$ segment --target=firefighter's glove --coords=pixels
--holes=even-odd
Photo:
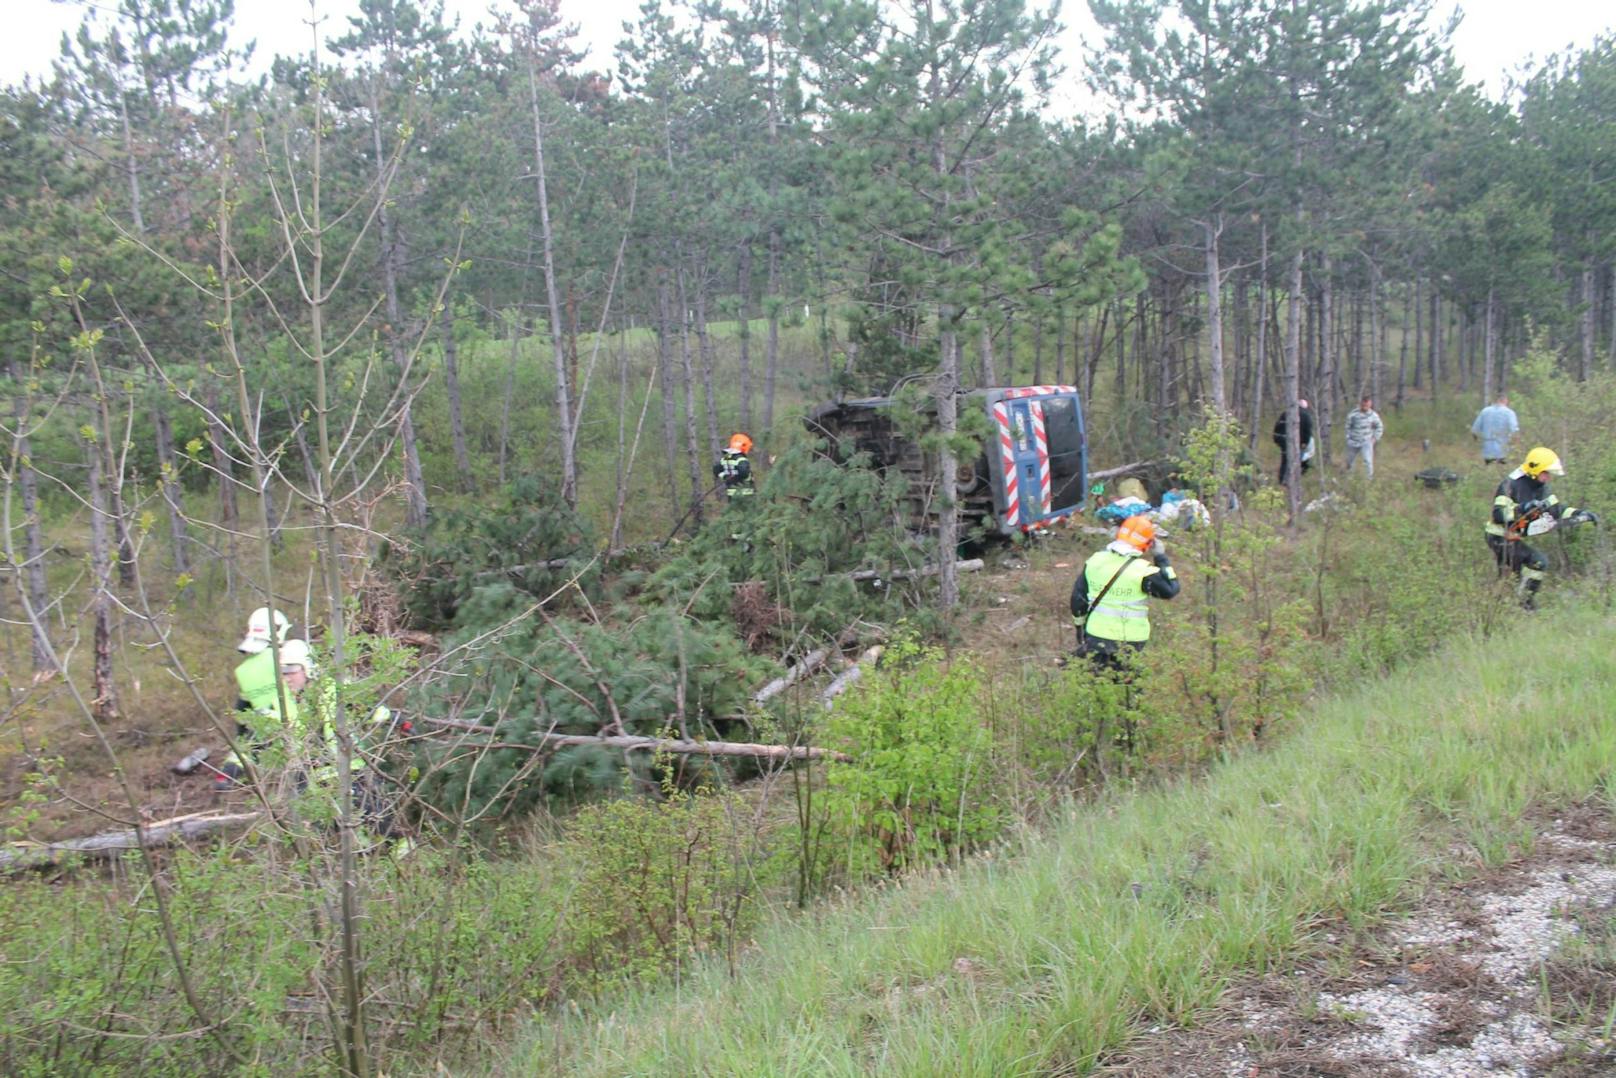
[[[1161,538],[1156,538],[1153,542],[1150,552],[1154,558],[1165,558],[1167,554],[1167,549]]]
[[[1544,501],[1537,499],[1533,499],[1521,505],[1520,511],[1523,516],[1544,510],[1548,507]]]

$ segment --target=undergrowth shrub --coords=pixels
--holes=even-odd
[[[674,970],[700,953],[721,953],[732,963],[758,919],[757,891],[770,881],[769,860],[757,855],[752,814],[737,795],[669,790],[667,800],[618,799],[584,808],[571,822],[560,862],[571,881],[564,926],[565,980],[571,990],[594,993],[631,981],[647,980]]]
[[[857,880],[951,857],[995,836],[1006,821],[993,787],[994,747],[991,733],[979,718],[986,685],[981,670],[964,657],[945,660],[941,652],[910,641],[897,642],[888,652],[884,664],[839,701],[826,726],[824,742],[849,754],[852,760],[828,764],[822,807],[848,879]]]
[[[310,911],[297,866],[272,859],[243,859],[235,848],[222,847],[212,852],[174,854],[163,870],[177,946],[199,996],[223,1024],[219,1036],[249,1063],[237,1069],[214,1038],[201,1033],[178,981],[149,895],[154,884],[137,858],[128,858],[113,879],[82,877],[62,882],[20,877],[0,888],[0,1072],[10,1075],[173,1074],[291,1074],[332,1072],[326,1002],[319,990],[321,949],[309,939]],[[358,881],[366,896],[366,979],[372,1001],[369,1037],[379,1071],[392,1072],[403,1060],[442,1053],[454,1058],[528,1006],[548,999],[561,961],[554,934],[564,904],[551,877],[526,865],[470,860],[452,851],[422,851],[404,863],[365,862]]]

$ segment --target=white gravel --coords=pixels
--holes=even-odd
[[[1609,864],[1613,851],[1602,844],[1552,832],[1540,837],[1556,863],[1533,871],[1520,880],[1521,888],[1472,896],[1478,916],[1463,923],[1447,917],[1411,920],[1390,939],[1406,953],[1443,951],[1474,961],[1498,986],[1483,1000],[1461,990],[1433,992],[1415,987],[1412,978],[1395,977],[1387,985],[1347,994],[1318,993],[1318,1011],[1337,1020],[1327,1028],[1346,1030],[1310,1045],[1343,1062],[1371,1066],[1376,1060],[1391,1061],[1415,1078],[1460,1078],[1509,1075],[1530,1078],[1564,1051],[1537,1012],[1537,973],[1541,965],[1577,928],[1567,914],[1578,908],[1609,908],[1616,900],[1616,869]],[[1466,1045],[1433,1044],[1443,1005],[1456,1002],[1487,1021]],[[1221,1072],[1233,1078],[1248,1078],[1257,1068],[1244,1048],[1226,1058]],[[1259,1032],[1283,1018],[1275,1013],[1250,1008],[1245,1025]]]

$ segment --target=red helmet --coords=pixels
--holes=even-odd
[[[731,451],[747,454],[752,450],[753,440],[745,433],[738,432],[733,434],[729,440],[728,447]]]

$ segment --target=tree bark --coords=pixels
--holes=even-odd
[[[664,447],[667,476],[670,514],[679,503],[678,486],[677,422],[671,355],[671,302],[670,289],[664,269],[658,283],[658,366]]]
[[[442,329],[445,389],[451,430],[452,447],[460,488],[468,492],[475,492],[478,484],[469,459],[458,370],[458,354],[455,330],[455,313],[452,299],[446,299],[442,317]]]
[[[690,339],[691,329],[682,262],[677,277],[680,312],[680,360],[682,379],[687,461],[691,490],[691,512],[697,527],[703,523],[703,497],[706,487],[702,467],[695,406],[695,376]]]
[[[190,568],[187,530],[181,495],[178,464],[174,451],[172,427],[163,404],[158,401],[152,409],[159,464],[161,490],[169,522],[174,569],[177,574],[189,574]]]
[[[1285,456],[1288,463],[1286,483],[1290,521],[1298,520],[1301,510],[1300,426],[1298,400],[1300,395],[1303,268],[1304,253],[1300,245],[1292,258],[1288,283],[1289,292],[1285,350],[1284,399],[1287,421]],[[1302,212],[1298,208],[1297,217],[1300,225]]]
[[[740,248],[737,272],[738,314],[738,333],[739,417],[741,430],[751,433],[752,428],[752,396],[750,346],[751,337],[750,326],[751,315],[752,265],[753,256],[751,241],[745,241]]]
[[[404,330],[398,291],[398,279],[401,272],[402,244],[389,202],[384,201],[377,210],[387,323],[384,330],[390,356],[401,380],[407,380],[410,366],[404,343]],[[413,528],[424,527],[428,514],[426,490],[413,421],[411,395],[407,386],[402,387],[399,417],[399,438],[404,467],[406,510],[406,523]],[[378,94],[373,93],[371,104],[371,125],[378,183],[385,184],[388,168],[381,130],[381,107]]]
[[[111,518],[104,448],[98,434],[88,447],[88,479],[91,520],[91,566],[95,591],[92,602],[94,622],[93,637],[92,713],[99,722],[111,722],[119,718],[119,704],[112,666],[112,618],[114,602],[111,592],[112,555],[108,529]]]
[[[1336,392],[1335,354],[1332,337],[1334,322],[1333,262],[1328,253],[1321,255],[1320,342],[1320,368],[1317,401],[1315,405],[1315,434],[1321,467],[1329,466],[1333,407]]]
[[[707,322],[707,302],[706,273],[698,274],[695,307],[695,326],[701,363],[701,375],[704,399],[704,407],[708,439],[708,454],[711,459],[717,459],[721,447],[714,382],[715,351]]]
[[[1222,273],[1220,267],[1219,237],[1223,227],[1221,214],[1202,223],[1206,284],[1208,354],[1210,381],[1210,403],[1219,415],[1227,413],[1227,397],[1225,385],[1222,306],[1221,301]]]
[[[1584,266],[1581,275],[1581,311],[1579,320],[1581,333],[1581,358],[1578,380],[1585,382],[1592,376],[1595,346],[1595,271],[1591,262]]]
[[[548,306],[548,333],[552,348],[555,384],[555,404],[561,449],[561,492],[564,502],[571,508],[577,507],[577,468],[575,454],[574,420],[571,401],[563,329],[563,314],[560,304],[554,253],[554,241],[548,199],[542,121],[539,105],[536,60],[530,55],[527,67],[529,94],[535,142],[536,195],[540,214],[542,259]]]
[[[958,464],[951,444],[958,427],[956,390],[959,376],[959,354],[956,334],[952,328],[952,312],[945,307],[939,313],[939,340],[940,360],[936,391],[938,426],[943,443],[939,450],[939,561],[941,565],[939,603],[947,611],[958,604],[959,590],[955,561],[959,540],[959,515],[957,498]]]
[[[56,667],[46,633],[47,629],[48,583],[45,564],[45,548],[38,505],[38,479],[31,462],[31,441],[27,434],[29,422],[27,399],[22,390],[25,384],[18,361],[13,356],[8,363],[14,392],[13,411],[15,426],[13,437],[13,457],[22,506],[25,566],[20,566],[21,582],[31,613],[32,670],[36,674],[54,672]]]

